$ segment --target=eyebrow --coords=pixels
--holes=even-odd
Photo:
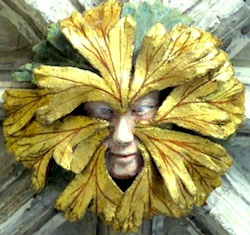
[[[141,105],[148,104],[153,105],[157,105],[159,102],[159,96],[158,98],[148,97],[144,97],[146,98],[141,98],[141,100],[136,101],[134,105],[139,105],[137,104]]]
[[[97,106],[98,100],[97,102],[93,101],[93,103],[91,103],[89,102],[84,105],[85,109],[87,108],[88,109],[94,109],[102,107],[111,108],[109,104],[107,103],[99,103]]]

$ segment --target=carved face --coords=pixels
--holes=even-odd
[[[106,157],[106,162],[109,173],[113,178],[118,179],[129,179],[135,177],[139,173],[142,168],[143,164],[143,160],[138,148],[138,138],[133,134],[136,121],[152,120],[159,106],[159,91],[154,91],[143,97],[137,100],[133,106],[126,113],[122,115],[118,112],[112,109],[107,103],[103,102],[90,102],[86,103],[84,107],[87,115],[93,117],[103,119],[109,121],[110,125],[110,130],[111,134],[105,139],[103,143],[107,146]]]

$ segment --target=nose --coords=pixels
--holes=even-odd
[[[114,129],[112,137],[113,141],[117,144],[126,146],[132,143],[134,139],[134,135],[132,131],[133,127],[133,122],[125,115],[121,115],[118,119],[114,125]]]

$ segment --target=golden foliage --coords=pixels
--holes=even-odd
[[[93,101],[102,100],[108,102],[113,106],[116,106],[117,102],[109,86],[105,83],[101,77],[96,74],[92,72],[82,70],[77,68],[69,67],[45,66],[41,66],[33,71],[38,86],[45,88],[51,93],[53,94],[50,101],[45,105],[37,110],[37,117],[40,122],[48,124],[52,123],[56,120],[70,113],[81,104],[89,101]]]
[[[43,189],[45,182],[45,174],[49,160],[53,157],[57,163],[59,165],[65,169],[78,173],[84,169],[90,160],[97,147],[101,144],[100,142],[108,135],[107,124],[105,121],[92,119],[87,117],[75,116],[68,116],[61,120],[56,122],[49,126],[45,126],[36,121],[34,121],[26,128],[7,138],[7,146],[9,150],[15,154],[16,160],[21,161],[25,166],[33,170],[33,183],[37,191]],[[93,141],[93,143],[89,146],[84,145],[85,141]]]
[[[88,207],[105,221],[123,232],[136,231],[143,220],[158,214],[177,217],[187,214],[194,205],[201,206],[214,188],[220,185],[220,177],[231,165],[231,159],[223,147],[199,135],[225,139],[234,132],[243,119],[244,87],[233,75],[232,65],[227,61],[227,55],[218,48],[220,44],[219,40],[209,33],[195,28],[177,24],[170,33],[160,24],[154,25],[145,36],[137,58],[133,59],[134,39],[136,27],[136,20],[130,16],[120,19],[121,3],[115,0],[109,0],[83,14],[75,13],[60,22],[61,30],[72,45],[100,74],[72,67],[64,67],[44,65],[32,70],[37,85],[37,89],[9,90],[4,93],[5,107],[8,116],[4,122],[4,130],[8,149],[15,154],[15,158],[33,171],[33,184],[38,191],[44,187],[47,168],[52,157],[61,168],[74,172],[76,176],[57,200],[56,207],[64,212],[67,218],[72,221],[82,217]],[[73,111],[87,101],[105,101],[114,109],[122,114],[127,112],[138,99],[152,91],[172,89],[162,104],[153,120],[136,124],[135,134],[140,140],[139,148],[143,158],[143,168],[129,188],[124,192],[117,186],[108,173],[105,163],[105,146],[101,143],[110,133],[107,121],[72,114]],[[173,125],[190,130],[194,134],[189,134],[174,130]]]
[[[215,187],[219,186],[218,178],[231,166],[232,161],[223,147],[207,139],[193,135],[170,130],[166,130],[155,127],[138,127],[136,130],[136,134],[143,143],[147,143],[145,147],[150,154],[156,165],[162,177],[169,195],[168,200],[174,204],[185,210],[190,208],[190,205],[202,205],[209,194]],[[216,185],[213,183],[217,182]]]
[[[8,116],[8,118],[4,120],[4,132],[5,136],[11,135],[17,132],[23,128],[27,124],[28,124],[31,119],[35,114],[36,110],[40,107],[49,102],[51,95],[45,90],[27,90],[29,89],[23,90],[14,89],[5,91],[3,97],[4,101],[4,108]]]
[[[188,27],[180,24],[176,25],[171,32],[167,32],[163,25],[157,24],[151,28],[144,38],[141,49],[136,62],[134,78],[133,78],[129,97],[132,103],[140,97],[154,90],[162,90],[168,87],[171,87],[179,85],[203,76],[210,70],[219,68],[227,59],[227,57],[225,53],[218,49],[219,41],[209,33],[193,28]]]
[[[119,204],[122,194],[121,190],[117,187],[108,174],[107,171],[104,158],[105,150],[105,146],[101,146],[98,148],[96,148],[91,161],[87,166],[86,170],[76,176],[59,197],[56,203],[56,208],[64,211],[67,218],[72,221],[81,218],[84,214],[90,203],[92,204],[91,209],[100,215],[104,216],[107,222],[110,222],[115,219],[115,214],[116,208]]]
[[[130,74],[132,66],[133,45],[134,39],[136,21],[130,15],[119,20],[121,5],[116,1],[108,1],[98,7],[93,9],[82,16],[78,13],[74,13],[71,17],[60,22],[61,30],[67,38],[83,57],[87,59],[91,64],[95,68],[101,73],[104,81],[110,88],[114,97],[114,99],[120,102],[114,107],[122,112],[124,112],[128,107],[127,95],[129,87],[130,78]]]
[[[235,77],[223,82],[217,79],[213,79],[213,76],[201,78],[174,88],[170,95],[167,98],[159,109],[154,120],[157,124],[164,123],[173,123],[184,128],[193,130],[202,134],[217,138],[224,139],[235,132],[236,127],[243,121],[244,105],[243,98],[244,90],[243,86]]]

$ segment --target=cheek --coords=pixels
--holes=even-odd
[[[108,148],[112,145],[112,139],[110,135],[109,137],[105,139],[102,143],[102,144]]]

